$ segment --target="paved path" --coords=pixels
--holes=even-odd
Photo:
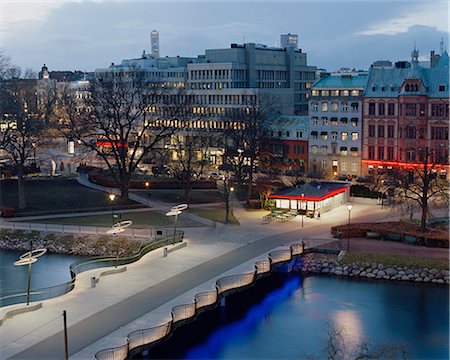
[[[286,223],[266,223],[262,221],[263,212],[249,212],[236,205],[234,214],[241,222],[240,226],[218,224],[214,227],[185,228],[188,246],[162,258],[160,249],[148,254],[137,263],[129,265],[126,272],[103,278],[95,288],[90,288],[89,279],[96,270],[81,274],[77,279],[76,287],[72,292],[61,297],[44,301],[42,309],[7,320],[0,328],[0,358],[31,359],[60,359],[64,357],[61,314],[63,310],[67,310],[69,326],[69,352],[76,359],[92,358],[95,352],[105,348],[125,344],[124,333],[118,338],[115,334],[117,330],[134,322],[134,330],[149,327],[147,320],[142,319],[156,316],[155,312],[173,299],[196,287],[206,283],[241,264],[282,245],[286,245],[307,237],[325,239],[330,238],[330,226],[347,223],[348,213],[346,207],[340,207],[322,215],[321,220],[304,218],[304,228],[301,228],[301,221],[300,217]],[[352,221],[356,222],[385,220],[393,220],[389,212],[372,205],[355,204],[352,210]],[[170,314],[168,309],[164,309],[166,316]]]
[[[61,324],[52,324],[49,329],[44,328],[40,334],[27,334],[30,330],[30,323],[35,328],[42,326],[50,319],[56,318],[65,308],[68,312],[69,320],[70,353],[74,354],[122,326],[151,311],[170,299],[244,262],[281,245],[291,243],[303,237],[330,237],[330,225],[343,223],[347,217],[347,209],[339,208],[332,211],[320,220],[309,219],[305,223],[305,228],[300,230],[300,219],[281,224],[276,223],[264,224],[261,220],[263,213],[236,209],[236,215],[244,220],[241,226],[231,226],[219,225],[215,228],[199,228],[187,229],[186,238],[190,242],[187,248],[182,249],[161,260],[160,253],[149,254],[135,265],[141,269],[135,273],[130,271],[105,278],[96,289],[89,289],[88,282],[90,274],[81,274],[79,283],[73,292],[61,297],[45,301],[43,309],[8,320],[0,328],[0,338],[10,343],[0,350],[1,358],[11,357],[25,359],[32,358],[36,359],[61,358]],[[367,206],[361,205],[360,209],[355,205],[355,218],[361,215],[367,216]],[[387,213],[378,211],[370,217],[385,217]],[[115,341],[109,342],[107,348],[123,344],[123,340],[119,344]]]

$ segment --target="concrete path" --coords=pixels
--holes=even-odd
[[[126,272],[102,278],[95,288],[90,288],[90,277],[98,274],[100,270],[94,270],[78,275],[75,290],[63,296],[44,301],[42,309],[9,319],[0,327],[0,358],[29,359],[64,359],[61,313],[66,309],[68,314],[69,352],[74,359],[89,359],[99,350],[124,344],[126,334],[131,331],[151,327],[168,320],[171,306],[176,305],[175,300],[181,298],[184,304],[190,300],[194,288],[211,289],[214,279],[232,271],[241,271],[242,265],[259,256],[264,256],[272,249],[298,241],[303,238],[316,238],[310,242],[321,243],[330,241],[330,226],[346,224],[348,220],[348,210],[343,206],[322,215],[321,220],[305,218],[302,229],[300,216],[286,223],[262,222],[263,211],[248,211],[237,205],[233,211],[240,222],[240,226],[218,224],[214,227],[185,228],[185,238],[189,245],[163,258],[161,249],[148,254],[135,264],[128,265]],[[361,222],[383,220],[392,220],[392,214],[376,206],[355,203],[351,212],[352,222]],[[0,317],[7,311],[8,307],[0,309]],[[163,205],[153,204],[158,207]]]
[[[261,218],[264,213],[236,209],[237,216],[244,220],[241,226],[231,226],[219,225],[215,228],[198,228],[186,229],[186,238],[189,243],[187,247],[177,251],[166,258],[162,258],[161,250],[149,254],[136,264],[129,265],[129,271],[102,279],[97,288],[89,289],[89,281],[92,271],[80,275],[75,290],[65,296],[45,301],[42,309],[7,320],[0,328],[0,338],[2,342],[0,349],[0,358],[40,359],[60,358],[62,353],[61,315],[63,310],[67,310],[69,321],[70,354],[75,354],[121,327],[154,310],[168,301],[254,257],[269,252],[271,249],[297,241],[305,237],[330,238],[330,225],[346,223],[347,209],[339,208],[332,211],[320,220],[308,219],[304,224],[304,228],[300,229],[300,218],[287,223],[263,223]],[[385,212],[376,211],[370,214],[366,205],[354,206],[355,219],[360,216],[385,217]],[[115,340],[107,342],[107,347],[122,345]],[[48,324],[49,319],[58,319],[58,315],[60,319]]]

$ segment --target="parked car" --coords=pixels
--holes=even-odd
[[[392,185],[396,186],[400,184],[398,182],[397,180],[392,178],[387,178],[389,179],[383,179],[382,182],[383,185],[392,186]]]
[[[356,182],[361,183],[371,183],[372,181],[372,179],[368,177],[358,177],[356,180]]]
[[[341,174],[343,175],[339,175],[337,178],[337,180],[344,181],[351,181],[352,179],[353,178],[349,175]]]

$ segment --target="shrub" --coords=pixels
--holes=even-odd
[[[369,189],[367,186],[363,185],[351,185],[350,194],[351,196],[358,197],[372,198],[376,199],[381,197],[385,197],[385,195],[378,191],[374,191]]]

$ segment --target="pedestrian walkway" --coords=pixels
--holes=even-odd
[[[44,301],[41,309],[9,319],[0,327],[0,358],[29,359],[64,359],[64,352],[61,315],[63,310],[67,310],[69,343],[69,353],[72,359],[91,359],[98,350],[122,345],[126,342],[125,335],[131,331],[146,328],[165,321],[170,315],[172,305],[192,301],[192,294],[201,289],[210,289],[215,279],[231,272],[241,273],[243,266],[251,266],[251,262],[278,247],[285,246],[305,238],[316,238],[317,243],[326,242],[331,238],[330,227],[348,223],[348,210],[343,206],[324,214],[320,220],[305,218],[302,226],[300,216],[287,223],[263,223],[262,218],[264,211],[248,211],[236,205],[234,211],[241,223],[240,227],[220,224],[215,227],[205,227],[185,228],[185,239],[188,246],[163,257],[161,248],[150,253],[136,263],[127,266],[127,271],[102,278],[95,288],[91,287],[90,276],[98,276],[99,270],[94,270],[78,275],[75,290],[63,296]],[[388,211],[372,205],[354,204],[351,215],[354,222],[392,220],[392,216]],[[0,309],[0,316],[6,312],[9,307]],[[151,207],[162,205],[152,202]]]

